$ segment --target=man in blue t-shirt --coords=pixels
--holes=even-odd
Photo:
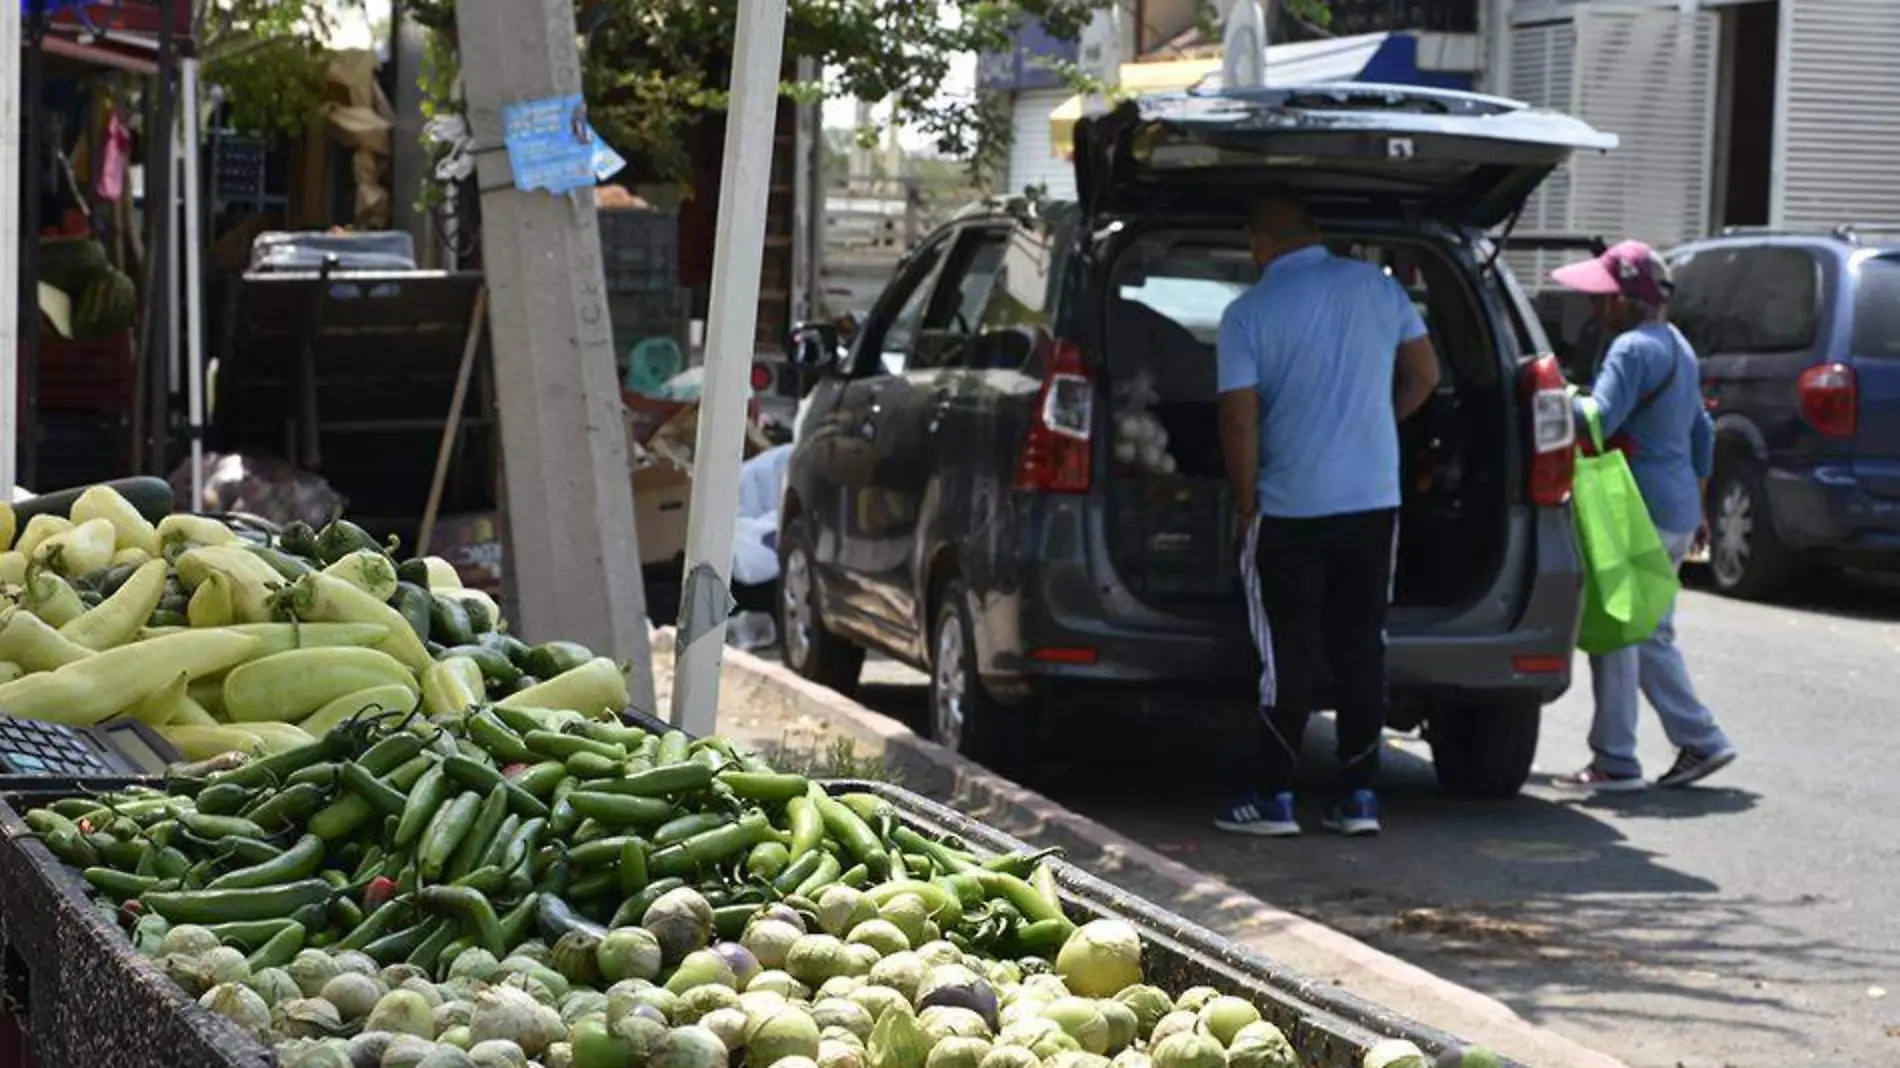
[[[1226,309],[1219,337],[1220,436],[1238,506],[1250,620],[1260,658],[1260,750],[1250,780],[1215,824],[1223,830],[1269,836],[1298,835],[1293,798],[1304,728],[1317,703],[1321,664],[1330,665],[1337,719],[1339,794],[1323,823],[1345,834],[1371,834],[1380,830],[1373,783],[1386,713],[1385,640],[1400,493],[1397,423],[1422,407],[1439,383],[1439,363],[1424,324],[1406,291],[1376,265],[1330,254],[1312,214],[1295,193],[1272,189],[1249,212],[1247,228],[1262,280]]]

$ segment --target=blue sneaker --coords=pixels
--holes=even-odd
[[[1378,802],[1375,794],[1366,788],[1354,791],[1349,797],[1328,810],[1322,822],[1326,828],[1347,836],[1377,835],[1381,829],[1378,813]]]
[[[1234,833],[1268,837],[1291,837],[1301,834],[1301,828],[1295,818],[1293,793],[1281,792],[1266,798],[1254,794],[1231,805],[1213,822],[1217,829]]]

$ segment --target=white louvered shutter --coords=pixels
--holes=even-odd
[[[1514,27],[1511,38],[1510,97],[1538,107],[1570,113],[1575,89],[1576,34],[1573,23],[1569,20]],[[1570,215],[1570,178],[1568,166],[1556,169],[1528,200],[1516,228],[1523,233],[1566,233],[1572,230]],[[1541,288],[1548,272],[1566,260],[1564,252],[1519,251],[1507,253],[1505,260],[1522,286],[1533,292]]]
[[[1570,164],[1571,226],[1612,240],[1630,236],[1663,248],[1706,234],[1710,216],[1719,33],[1719,19],[1715,12],[1676,9],[1608,10],[1585,8],[1576,17],[1576,65],[1574,113],[1597,128],[1620,136],[1619,148],[1608,154],[1577,155]]]
[[[1076,194],[1072,161],[1055,155],[1051,133],[1051,113],[1073,95],[1072,89],[1061,88],[1029,90],[1016,93],[1012,106],[1012,133],[1008,167],[1007,192],[1018,193],[1031,184],[1046,184],[1050,198],[1072,200]]]
[[[1778,94],[1785,119],[1775,153],[1776,195],[1770,221],[1784,228],[1830,228],[1846,222],[1900,224],[1900,30],[1900,0],[1782,0],[1793,5],[1784,18],[1791,18],[1784,60],[1785,77]]]

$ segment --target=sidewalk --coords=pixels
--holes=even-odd
[[[721,732],[756,744],[809,754],[814,763],[834,761],[881,770],[883,777],[1033,844],[1062,847],[1068,860],[1138,896],[1161,905],[1319,983],[1329,983],[1400,1014],[1454,1034],[1536,1068],[1625,1068],[1621,1062],[1531,1024],[1497,1001],[1444,980],[1338,932],[1273,907],[995,775],[915,735],[906,727],[757,657],[728,648],[721,683]],[[654,634],[655,683],[663,710],[672,687],[673,632],[665,628]]]

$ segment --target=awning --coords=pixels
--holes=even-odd
[[[1266,82],[1273,86],[1298,86],[1343,81],[1409,82],[1401,70],[1391,70],[1402,51],[1410,61],[1406,64],[1416,70],[1415,40],[1407,34],[1376,33],[1274,45],[1266,48]],[[1218,90],[1222,60],[1217,57],[1127,63],[1120,66],[1117,93],[1132,96],[1199,89]],[[1055,109],[1050,115],[1052,148],[1057,157],[1068,158],[1073,154],[1073,133],[1076,122],[1091,109],[1086,94],[1077,94]],[[1106,111],[1106,107],[1098,101],[1093,110]]]

